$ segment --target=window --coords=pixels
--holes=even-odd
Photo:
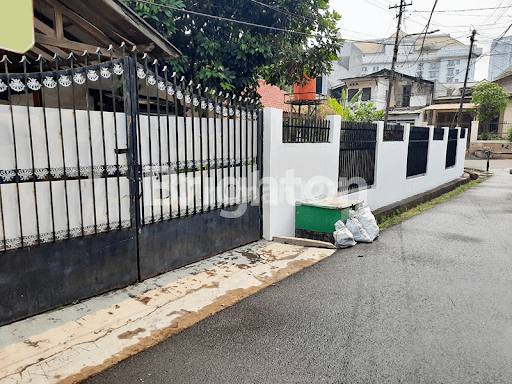
[[[348,95],[347,100],[350,101],[351,101],[354,96],[358,93],[359,89],[348,89]]]
[[[437,72],[430,72],[429,75],[430,78],[437,78],[438,75]]]
[[[411,90],[411,86],[409,85],[405,86],[403,86],[402,105],[402,107],[408,107],[410,106]]]
[[[425,64],[421,63],[419,64],[418,65],[418,70],[422,70],[424,66],[424,65]]]
[[[448,62],[448,66],[454,66],[455,65],[455,61],[453,60],[449,60]]]
[[[371,88],[363,88],[363,92],[362,94],[361,101],[370,101],[371,99]]]
[[[460,81],[457,79],[455,79],[454,82],[457,83]]]
[[[379,66],[374,66],[373,69],[373,71],[378,71],[379,70]]]
[[[449,69],[447,72],[447,76],[453,76],[454,74],[454,73],[453,69]]]
[[[367,67],[362,67],[362,72],[367,72]]]
[[[448,78],[447,81],[447,83],[452,83],[453,81],[453,79],[452,78]]]
[[[435,63],[431,63],[429,68],[432,69],[436,69],[437,68],[437,64]]]
[[[456,64],[460,64],[460,60],[458,60],[457,59]]]

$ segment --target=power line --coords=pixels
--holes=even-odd
[[[157,3],[153,3],[148,1],[142,0],[130,0],[131,2],[135,2],[153,6],[156,6],[182,12],[201,16],[234,23],[260,28],[268,29],[277,31],[298,34],[308,36],[315,36],[315,34],[302,32],[286,29],[268,26],[253,23],[232,19],[217,16],[193,11],[174,7]],[[329,37],[334,37],[333,35]]]
[[[300,18],[304,19],[309,20],[316,23],[317,21],[311,18],[310,18],[293,13],[279,8],[266,4],[256,0],[249,0],[255,3],[263,6],[273,10],[293,17]]]
[[[447,10],[438,10],[437,13],[460,12],[466,12],[475,11],[488,10],[503,9],[507,9],[512,8],[512,6],[505,6],[503,7],[495,7],[479,8],[467,9]],[[431,11],[423,10],[417,10],[414,12],[423,13],[427,13]]]

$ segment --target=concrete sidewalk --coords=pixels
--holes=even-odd
[[[333,254],[335,250],[331,249],[311,248],[260,241],[170,272],[123,289],[84,301],[76,305],[0,327],[0,383],[68,383],[77,382],[103,370],[130,356],[148,348],[211,315],[237,302],[253,293]]]

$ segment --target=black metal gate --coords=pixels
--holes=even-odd
[[[377,129],[377,125],[372,123],[342,122],[341,128],[339,166],[339,191],[351,190],[365,186],[370,186],[374,184]]]
[[[149,66],[145,55],[143,64],[137,64],[136,71],[140,90],[138,97],[140,108],[137,125],[137,143],[139,175],[138,199],[140,220],[139,243],[140,277],[144,278],[256,240],[260,238],[259,167],[261,134],[257,123],[259,112],[250,101],[240,96],[210,92],[173,74],[169,77],[165,68],[161,70],[156,62]]]
[[[56,57],[53,63],[21,61],[13,64],[3,59],[4,74],[0,75],[0,261],[0,325],[107,291],[256,240],[260,238],[259,182],[261,171],[261,113],[254,103],[242,97],[209,91],[168,72],[167,68],[155,61],[149,64],[147,54],[138,62],[137,52],[127,56],[123,45],[115,58],[98,55],[94,61],[86,54],[79,60],[72,55],[65,59]]]

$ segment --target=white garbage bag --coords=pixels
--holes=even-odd
[[[379,228],[375,218],[371,211],[369,207],[364,205],[360,205],[358,209],[355,212],[355,218],[359,221],[370,237],[372,241],[379,236]]]
[[[335,224],[335,231],[333,234],[335,241],[335,246],[338,248],[347,248],[352,246],[356,244],[356,242],[351,232],[349,231],[341,220],[338,220]]]
[[[353,235],[355,242],[364,242],[371,243],[372,239],[368,233],[359,221],[355,216],[355,212],[352,210],[349,211],[349,217],[346,222],[346,226]]]

